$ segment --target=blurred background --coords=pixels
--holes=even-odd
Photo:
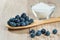
[[[15,15],[19,14],[19,15],[24,12],[28,14],[26,15],[28,15],[33,18],[34,18],[34,15],[31,14],[33,14],[31,10],[31,7],[36,4],[42,2],[48,3],[49,4],[50,3],[55,5],[56,7],[54,12],[52,16],[53,17],[60,17],[60,0],[0,0],[0,12],[1,24],[4,22],[5,25],[6,23],[6,22],[10,17],[14,17]]]

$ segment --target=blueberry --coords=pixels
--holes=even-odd
[[[31,33],[30,36],[32,38],[36,37],[35,36],[35,33]]]
[[[10,27],[10,22],[12,21],[7,21],[7,23]]]
[[[19,19],[14,19],[16,20],[13,22],[18,23],[21,21]]]
[[[15,18],[18,19],[21,17],[18,15],[16,15]]]
[[[25,21],[26,25],[29,25],[29,21]]]
[[[55,28],[53,31],[53,34],[57,34],[57,30]]]
[[[44,30],[43,28],[41,31],[42,34],[45,34],[46,32],[45,28]]]
[[[11,26],[16,27],[16,23],[14,22],[9,22],[8,20],[8,25]]]
[[[14,22],[15,20],[15,18],[10,18],[9,21]]]
[[[26,20],[24,18],[20,18],[20,22],[24,22]]]
[[[34,22],[33,18],[32,20],[31,18],[29,21],[30,24]]]
[[[36,36],[40,36],[41,35],[41,31],[39,29],[36,33]]]
[[[24,22],[20,22],[20,26],[26,26],[26,23]]]
[[[47,36],[51,35],[50,34],[50,32],[48,31],[44,34]]]
[[[34,31],[33,29],[28,32],[30,33],[35,33],[35,29]]]
[[[16,23],[16,26],[20,26],[20,23]]]
[[[25,20],[28,21],[29,19],[28,15],[27,17],[26,15]]]
[[[27,17],[26,16],[26,13],[22,13],[21,16],[23,18]]]

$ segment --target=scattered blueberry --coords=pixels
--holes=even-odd
[[[33,29],[28,32],[30,33],[35,33],[35,29],[34,31]]]
[[[31,33],[30,36],[32,38],[36,37],[35,36],[35,33]]]
[[[44,30],[43,28],[41,31],[42,34],[45,34],[46,32],[45,28]]]
[[[53,34],[57,34],[57,30],[55,28],[53,31]]]
[[[44,34],[47,36],[51,35],[50,34],[50,32],[48,31]]]
[[[36,33],[36,36],[40,36],[41,35],[41,31],[39,29]]]
[[[21,16],[21,17],[25,18],[26,17],[26,13],[22,13]]]
[[[16,23],[14,22],[8,22],[8,25],[15,27],[16,27]]]

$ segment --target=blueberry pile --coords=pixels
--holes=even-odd
[[[27,13],[22,13],[21,16],[17,15],[13,18],[10,18],[7,23],[9,26],[16,27],[21,26],[25,26],[29,25],[34,22],[34,20],[30,18],[25,14]]]
[[[41,36],[39,35],[44,34],[46,36],[50,36],[50,32],[48,31],[46,31],[46,29],[37,30],[37,32],[34,32],[36,31],[32,29],[32,30],[29,31],[30,37],[33,38],[36,36]],[[53,34],[57,34],[57,30],[55,29],[51,32],[53,32]]]

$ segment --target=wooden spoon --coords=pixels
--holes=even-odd
[[[60,22],[60,18],[49,18],[51,19],[41,20],[33,20],[35,21],[31,24],[27,26],[22,26],[16,27],[12,27],[8,25],[7,26],[8,29],[24,29],[28,28],[35,27],[46,24],[57,22]]]

